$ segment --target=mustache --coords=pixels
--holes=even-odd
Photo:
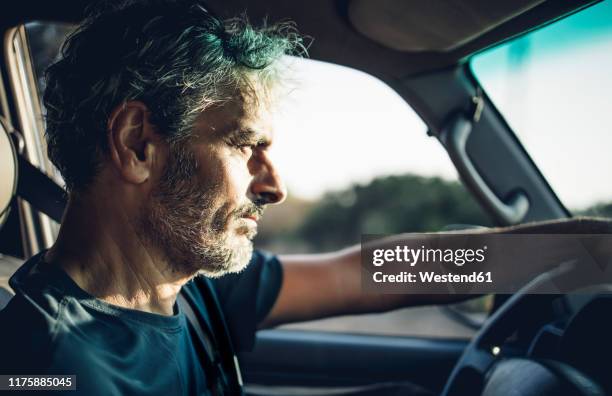
[[[259,219],[263,215],[265,208],[265,204],[257,202],[252,202],[254,203],[247,204],[236,210],[235,215],[237,217],[257,216]]]

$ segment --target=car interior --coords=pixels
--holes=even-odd
[[[542,220],[572,218],[572,213],[566,208],[473,73],[469,61],[476,54],[579,12],[600,2],[589,0],[502,0],[491,2],[476,0],[453,1],[351,0],[282,1],[206,0],[206,4],[216,14],[225,18],[245,13],[251,21],[294,20],[300,32],[313,39],[308,49],[310,59],[349,67],[378,78],[394,90],[426,123],[429,135],[446,151],[462,182],[495,224],[502,226]],[[289,395],[301,394],[334,395],[360,391],[369,394],[405,394],[407,382],[424,394],[459,395],[600,395],[612,393],[612,354],[609,285],[557,295],[533,295],[528,292],[541,281],[538,277],[514,295],[495,295],[493,308],[471,339],[454,339],[298,330],[281,328],[258,331],[255,349],[239,357],[248,394]],[[0,310],[13,296],[7,280],[25,259],[52,244],[66,199],[59,178],[44,153],[44,121],[30,114],[41,114],[40,94],[37,89],[24,24],[37,20],[77,24],[92,0],[23,0],[4,5],[0,20],[4,39],[0,70]],[[594,221],[592,231],[610,233],[609,223]]]

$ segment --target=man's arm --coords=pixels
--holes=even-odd
[[[388,311],[394,309],[408,306],[457,302],[475,296],[457,295],[400,294],[379,294],[363,293],[361,286],[361,263],[360,246],[354,246],[334,253],[306,255],[287,255],[279,257],[283,268],[283,283],[277,299],[272,309],[260,327],[268,327],[284,323],[308,320],[338,315]],[[471,233],[569,234],[612,233],[611,222],[591,219],[570,219],[526,224],[512,227],[465,231]],[[406,239],[415,238],[414,234],[405,234],[389,239],[385,239],[378,242],[382,246],[393,244]]]
[[[450,302],[449,296],[435,295],[364,294],[361,288],[361,265],[360,246],[354,246],[337,252],[325,254],[291,255],[280,256],[279,259],[283,268],[283,283],[277,299],[272,309],[260,327],[264,328],[284,323],[295,322],[339,315],[375,312],[381,312],[411,305],[422,305],[430,303]],[[454,301],[458,300],[459,296],[452,296]]]

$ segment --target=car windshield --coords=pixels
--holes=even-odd
[[[608,0],[516,39],[476,55],[471,60],[472,71],[489,97],[500,111],[560,199],[572,213],[612,216],[612,185],[608,179],[612,161],[609,151],[612,144],[610,94],[612,86],[612,2]]]

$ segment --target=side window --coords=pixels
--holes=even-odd
[[[257,240],[262,247],[285,253],[319,252],[341,248],[359,242],[361,234],[437,231],[450,224],[488,224],[488,220],[458,181],[456,172],[441,145],[427,134],[426,125],[401,97],[385,84],[371,76],[353,69],[316,61],[300,59],[292,62],[293,77],[299,84],[284,101],[278,115],[276,136],[272,154],[288,188],[289,194],[286,204],[268,209]]]
[[[472,71],[531,156],[560,199],[572,213],[612,217],[612,186],[608,178],[612,167],[610,123],[610,93],[612,86],[612,1],[607,0],[514,40],[478,54],[471,61]]]
[[[426,126],[413,110],[388,86],[367,74],[348,68],[311,60],[288,58],[293,89],[284,97],[276,113],[275,136],[271,154],[289,190],[288,201],[265,211],[256,242],[256,247],[278,253],[301,253],[330,251],[358,243],[362,234],[437,231],[450,224],[490,225],[489,220],[458,180],[455,170],[440,144],[427,135]],[[479,299],[454,308],[426,307],[401,310],[388,314],[338,318],[286,326],[290,328],[336,331],[450,337],[470,337],[479,320],[488,310],[490,299]],[[43,87],[42,72],[55,57],[60,44],[70,27],[44,23],[26,25],[40,91]]]

